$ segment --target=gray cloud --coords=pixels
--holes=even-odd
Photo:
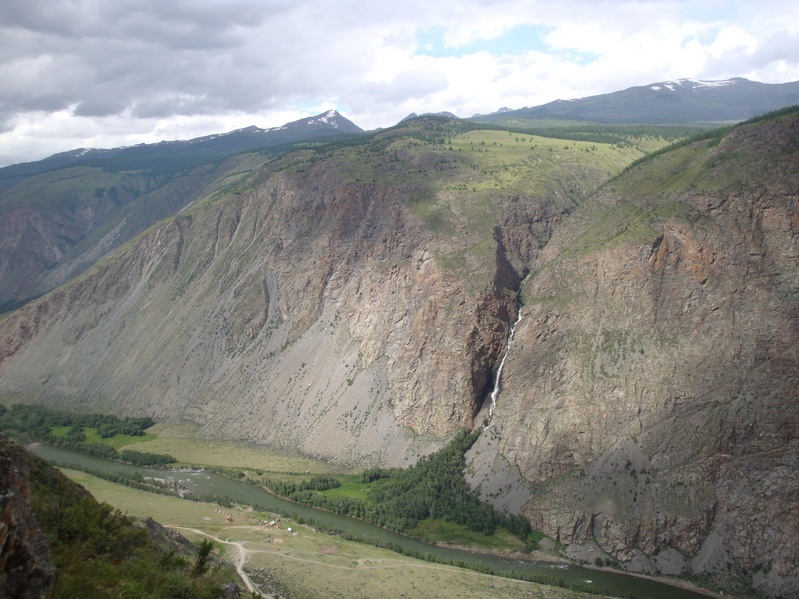
[[[290,4],[281,2],[262,3],[249,1],[109,2],[24,2],[9,0],[0,10],[0,39],[7,40],[2,43],[0,77],[9,84],[0,89],[0,118],[8,119],[17,112],[33,110],[58,110],[77,105],[76,114],[84,116],[104,116],[132,109],[142,115],[200,114],[208,110],[245,110],[253,108],[265,94],[270,94],[269,82],[277,79],[280,63],[268,50],[268,38],[288,40],[288,32],[277,33],[264,24],[285,15]],[[265,36],[260,60],[246,55],[251,35]]]
[[[412,99],[422,98],[426,96],[447,89],[447,80],[445,75],[439,71],[428,69],[415,69],[411,71],[405,71],[396,76],[390,83],[376,83],[364,84],[357,90],[370,97],[373,101],[386,102],[400,102]]]
[[[776,61],[785,60],[795,63],[799,63],[799,35],[791,34],[783,30],[777,32],[768,38],[758,49],[752,56],[752,63],[756,66],[764,66]]]

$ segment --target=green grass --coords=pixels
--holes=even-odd
[[[498,128],[508,128],[519,134],[533,134],[561,139],[575,139],[637,147],[645,151],[656,150],[678,140],[686,138],[709,128],[706,124],[665,125],[645,124],[612,124],[556,118],[543,119],[507,115],[503,120],[490,117],[474,119],[475,123],[484,122]]]
[[[199,466],[242,468],[264,472],[294,475],[299,474],[325,474],[329,473],[348,474],[348,470],[326,462],[302,456],[297,453],[275,451],[260,445],[228,441],[207,441],[199,438],[198,427],[183,423],[178,424],[165,422],[159,423],[147,430],[148,434],[155,434],[155,439],[142,441],[135,450],[173,455],[180,463]]]
[[[110,446],[118,450],[123,447],[137,443],[154,441],[158,435],[153,433],[149,433],[139,436],[120,434],[108,438],[104,438],[99,435],[96,428],[88,427],[84,427],[83,430],[85,437],[87,443],[102,443]],[[71,427],[67,426],[57,426],[51,428],[51,434],[60,437],[66,438],[67,434]]]
[[[373,487],[373,484],[360,483],[354,482],[343,482],[340,487],[323,491],[323,494],[332,497],[349,497],[361,500],[368,501],[369,495]]]
[[[151,433],[147,433],[144,435],[139,436],[119,434],[109,438],[102,438],[97,433],[96,429],[88,428],[83,430],[88,442],[101,442],[111,446],[117,450],[123,447],[137,443],[141,443],[155,440],[158,435]]]
[[[476,173],[482,175],[470,185],[461,186],[464,191],[482,191],[490,189],[500,189],[528,195],[547,190],[565,176],[590,187],[595,185],[618,172],[635,159],[643,156],[644,152],[635,148],[622,148],[609,144],[565,140],[493,130],[477,130],[453,137],[451,147],[474,164]]]
[[[414,536],[429,543],[452,545],[487,551],[493,550],[518,551],[525,549],[525,544],[517,537],[503,528],[497,528],[496,532],[491,535],[475,532],[455,523],[439,519],[434,520],[426,519],[410,532]]]

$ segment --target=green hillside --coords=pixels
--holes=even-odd
[[[30,504],[49,545],[50,558],[57,571],[55,585],[48,597],[70,599],[78,597],[112,598],[127,597],[147,598],[166,597],[182,597],[188,599],[208,599],[222,597],[224,583],[237,580],[236,572],[209,553],[213,545],[196,547],[186,541],[182,543],[168,536],[160,526],[151,522],[144,526],[105,503],[99,503],[82,487],[71,481],[43,460],[13,445],[5,437],[0,437],[0,452],[3,458],[13,460],[22,471],[29,470]],[[18,534],[33,535],[33,531],[14,531]]]

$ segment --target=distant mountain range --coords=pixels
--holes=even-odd
[[[780,84],[767,84],[740,78],[717,81],[702,81],[691,79],[682,79],[632,87],[621,91],[572,100],[559,100],[535,107],[527,107],[515,110],[502,109],[489,115],[476,115],[470,119],[479,122],[508,122],[547,119],[563,119],[589,121],[604,123],[716,123],[741,121],[770,111],[799,103],[799,81]]]
[[[194,166],[250,150],[300,142],[312,139],[363,133],[362,129],[336,111],[331,110],[321,114],[291,122],[279,127],[264,129],[253,126],[229,132],[180,141],[169,141],[108,149],[81,148],[56,154],[39,161],[8,166],[0,169],[0,181],[20,177],[28,176],[78,164],[104,167],[111,162],[124,164],[124,168],[149,166],[151,162],[162,161],[165,157],[187,163],[186,166]]]
[[[100,257],[156,222],[177,212],[196,199],[231,183],[221,173],[231,178],[240,177],[250,166],[243,154],[251,151],[259,155],[254,161],[260,165],[303,144],[322,144],[364,131],[334,110],[269,129],[254,127],[182,141],[170,141],[109,149],[78,149],[57,154],[40,161],[13,165],[0,169],[0,307],[43,293],[84,271]]]
[[[514,109],[503,107],[491,114],[477,114],[464,120],[475,122],[522,126],[538,120],[575,120],[602,123],[655,123],[672,124],[737,122],[774,110],[799,103],[799,81],[780,84],[767,84],[734,77],[728,80],[710,81],[682,79],[637,86],[611,93],[570,100],[558,100],[539,106]],[[0,190],[8,188],[8,180],[25,177],[76,164],[85,164],[104,167],[112,163],[124,164],[124,169],[148,167],[166,157],[182,162],[188,167],[200,165],[245,151],[335,136],[362,134],[364,130],[334,109],[322,114],[294,121],[279,127],[264,129],[255,126],[187,140],[170,141],[109,149],[81,148],[56,154],[39,161],[11,165],[0,169]],[[421,114],[458,119],[451,111]],[[414,112],[405,117],[401,122],[421,116]]]

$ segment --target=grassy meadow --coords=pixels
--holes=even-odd
[[[132,449],[153,453],[162,453],[174,456],[180,464],[195,466],[204,466],[242,469],[281,474],[312,474],[347,473],[341,467],[297,454],[278,452],[259,445],[227,441],[211,441],[199,439],[196,432],[197,427],[187,424],[159,423],[147,430],[148,435],[139,438]]]
[[[151,441],[156,439],[157,435],[150,433],[140,436],[124,434],[118,434],[112,437],[106,438],[101,437],[96,428],[92,427],[84,427],[83,430],[85,437],[87,443],[104,443],[118,450],[126,446],[136,443]],[[62,437],[66,438],[71,427],[67,426],[52,427],[50,433],[58,437]]]

